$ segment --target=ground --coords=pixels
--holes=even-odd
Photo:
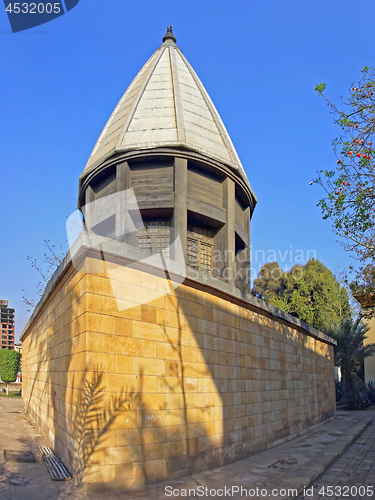
[[[301,437],[249,458],[218,469],[176,481],[153,486],[143,491],[98,493],[87,495],[74,481],[64,482],[53,482],[38,450],[38,446],[46,445],[44,439],[36,433],[35,428],[28,420],[22,409],[21,400],[12,398],[2,398],[0,402],[0,430],[2,450],[13,450],[32,451],[36,459],[36,463],[22,463],[5,461],[3,451],[0,456],[0,499],[5,500],[87,500],[124,500],[130,498],[141,500],[165,500],[169,498],[219,498],[221,489],[227,487],[235,499],[265,498],[261,493],[266,491],[268,497],[278,500],[297,497],[302,492],[298,499],[311,500],[325,498],[318,494],[323,486],[354,486],[375,487],[375,408],[359,412],[350,412],[340,411],[335,419],[315,427]],[[198,486],[207,489],[208,495],[199,496]],[[313,486],[313,495],[303,494],[304,488]],[[196,491],[196,496],[183,496],[189,488]],[[356,494],[338,497],[326,495],[326,498],[356,498]],[[373,498],[373,495],[359,495],[361,499]],[[242,491],[236,492],[236,487],[246,489],[247,495]],[[211,495],[209,490],[215,490],[218,494]]]

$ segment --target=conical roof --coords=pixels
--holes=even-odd
[[[83,176],[116,152],[139,150],[161,147],[183,147],[200,153],[205,156],[219,161],[236,169],[244,180],[248,181],[239,158],[226,129],[215,107],[203,85],[192,67],[176,44],[170,27],[161,45],[141,69],[113,111],[98,140],[90,156],[84,171]]]

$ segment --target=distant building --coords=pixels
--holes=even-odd
[[[14,346],[14,350],[21,353],[22,356],[22,343],[15,343]]]
[[[1,348],[14,350],[14,332],[15,314],[15,310],[11,308],[8,308],[8,300],[0,300],[0,306],[1,328]]]

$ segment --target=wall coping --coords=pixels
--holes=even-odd
[[[30,317],[23,330],[20,338],[21,342],[48,299],[70,267],[83,261],[84,257],[90,256],[102,259],[104,251],[107,259],[131,263],[133,268],[165,276],[165,271],[154,263],[149,253],[130,245],[114,240],[98,236],[91,233],[82,233],[77,239],[56,270],[49,281],[41,298]],[[180,263],[167,259],[168,265],[168,274],[171,279],[181,279],[181,275],[187,275],[182,284],[207,292],[282,323],[290,326],[314,338],[331,345],[337,345],[336,341],[327,335],[288,313],[274,306],[219,279],[184,266],[183,272]]]

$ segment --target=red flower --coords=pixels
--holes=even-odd
[[[353,153],[352,152],[352,151],[349,151],[348,153],[351,157]]]

